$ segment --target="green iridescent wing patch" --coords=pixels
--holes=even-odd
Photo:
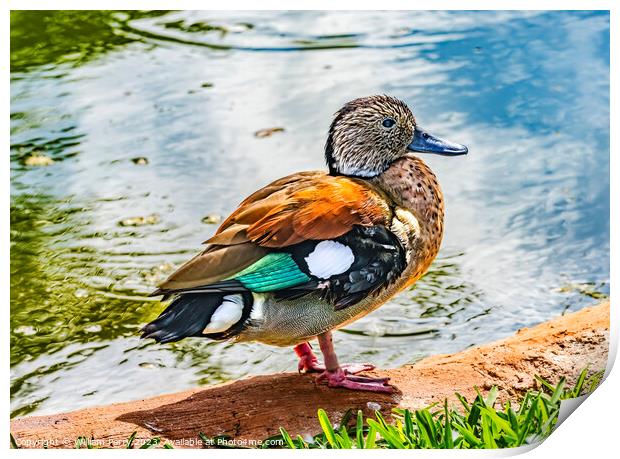
[[[310,281],[310,277],[300,270],[296,263],[290,254],[286,253],[270,253],[232,277],[230,278],[241,282],[248,289],[255,292],[269,292],[283,289],[302,284]]]

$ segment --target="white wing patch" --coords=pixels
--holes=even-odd
[[[265,296],[261,294],[253,293],[253,306],[250,315],[250,319],[255,320],[260,320],[264,319],[264,312],[263,308],[265,300]]]
[[[355,258],[351,248],[338,242],[327,240],[317,244],[314,250],[305,259],[311,274],[322,279],[326,279],[334,275],[343,273],[349,269],[353,263]]]
[[[226,295],[221,304],[213,314],[208,325],[204,328],[203,333],[214,333],[226,331],[228,329],[240,320],[243,310],[243,299],[241,295]]]

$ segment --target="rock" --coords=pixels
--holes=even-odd
[[[368,409],[375,411],[377,411],[381,410],[382,406],[380,404],[375,402],[369,401],[366,405]]]
[[[259,130],[254,133],[254,136],[258,138],[264,138],[272,136],[275,133],[279,132],[283,132],[286,130],[282,127],[274,127],[272,128],[267,128]]]
[[[131,159],[132,162],[137,165],[148,165],[149,163],[149,162],[148,158],[144,157],[136,157]]]
[[[123,220],[119,222],[119,225],[124,227],[131,226],[138,226],[151,225],[156,224],[160,222],[160,216],[155,213],[147,216],[140,216],[128,218]]]

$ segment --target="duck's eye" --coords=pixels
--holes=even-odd
[[[383,120],[382,125],[386,128],[392,128],[396,123],[394,119],[390,118],[387,118]]]

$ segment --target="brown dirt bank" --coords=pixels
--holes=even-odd
[[[592,370],[604,369],[607,359],[609,328],[609,301],[602,303],[530,328],[520,330],[512,337],[449,355],[432,356],[412,365],[390,370],[372,372],[389,378],[398,391],[394,395],[375,394],[328,388],[314,383],[314,376],[286,373],[252,377],[239,381],[136,401],[54,415],[18,418],[11,422],[11,432],[21,447],[42,447],[45,441],[49,447],[72,447],[77,437],[84,436],[102,445],[122,447],[132,432],[137,431],[136,443],[157,435],[177,447],[186,446],[201,447],[196,434],[203,431],[207,436],[228,435],[242,442],[246,440],[260,440],[277,433],[278,426],[283,426],[292,434],[315,434],[320,430],[316,418],[317,408],[324,408],[333,420],[338,420],[347,409],[363,409],[369,415],[379,405],[386,414],[393,407],[419,408],[453,395],[456,390],[468,398],[474,395],[473,386],[487,389],[494,385],[500,387],[500,399],[512,399],[529,388],[535,387],[534,374],[555,382],[563,375],[574,380],[582,368],[589,364]]]

